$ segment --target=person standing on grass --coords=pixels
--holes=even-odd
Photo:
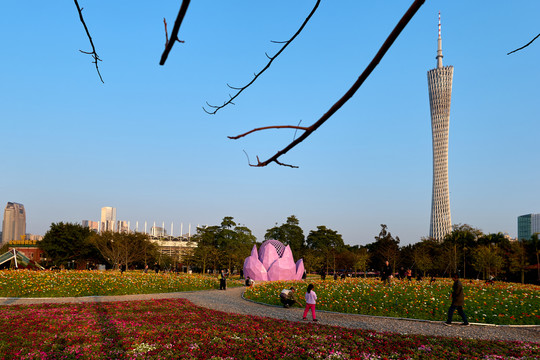
[[[381,279],[385,285],[391,285],[392,272],[392,268],[390,267],[389,262],[390,261],[386,260],[382,270],[381,273]]]
[[[315,308],[317,297],[316,293],[313,290],[314,286],[313,284],[309,284],[307,288],[307,291],[305,295],[306,305],[303,315],[303,320],[305,320],[309,310],[311,309],[311,310],[313,321],[318,321],[316,318]]]
[[[218,276],[218,277],[220,284],[220,290],[226,290],[226,276],[223,270],[221,270]]]
[[[461,317],[463,321],[462,326],[469,326],[469,323],[465,314],[463,310],[464,302],[464,295],[462,283],[459,281],[459,277],[457,273],[453,273],[452,278],[454,281],[450,297],[452,301],[448,311],[448,315],[447,320],[444,324],[451,327],[453,315],[457,308],[458,313]]]

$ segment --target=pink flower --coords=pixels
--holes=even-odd
[[[247,279],[248,276],[255,281],[299,280],[301,280],[304,272],[304,266],[302,258],[295,263],[292,252],[289,246],[285,246],[280,242],[276,240],[266,240],[261,246],[258,254],[256,245],[254,245],[250,256],[245,259],[244,264],[244,275]]]

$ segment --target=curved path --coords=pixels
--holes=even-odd
[[[463,327],[458,325],[447,327],[441,322],[409,320],[350,314],[344,314],[322,311],[317,311],[317,316],[320,324],[404,334],[421,334],[431,336],[446,336],[476,339],[515,341],[527,341],[540,343],[540,326],[526,327],[494,326],[474,324],[469,327]],[[301,320],[303,309],[297,307],[286,309],[277,306],[261,304],[246,300],[242,298],[244,287],[230,288],[225,291],[214,290],[191,292],[113,296],[76,297],[66,298],[0,298],[0,305],[16,305],[50,303],[76,303],[147,300],[154,299],[182,298],[187,299],[199,306],[221,311],[246,315],[262,316],[302,323],[311,322]],[[454,320],[461,320],[456,313]]]

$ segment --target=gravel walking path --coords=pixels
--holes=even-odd
[[[431,336],[445,336],[476,339],[515,341],[527,341],[540,343],[540,326],[524,327],[473,325],[467,327],[459,326],[457,321],[455,326],[444,326],[442,322],[437,322],[397,319],[370,316],[317,311],[318,323],[349,328],[366,329],[384,332],[391,332],[403,334],[421,334]],[[146,300],[155,299],[184,298],[199,306],[211,309],[232,313],[261,316],[298,322],[302,324],[312,321],[301,321],[303,308],[297,307],[286,309],[282,307],[261,304],[242,299],[243,287],[231,288],[225,291],[214,290],[191,292],[113,296],[76,297],[68,298],[0,298],[0,305],[15,305],[49,303],[75,303]],[[461,320],[456,313],[454,320]],[[311,318],[310,312],[307,319]]]

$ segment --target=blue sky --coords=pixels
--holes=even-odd
[[[170,32],[181,1],[141,2],[94,2],[79,0],[100,58],[101,83],[89,56],[78,51],[91,49],[73,2],[8,2],[1,7],[0,38],[2,49],[0,90],[3,158],[0,186],[1,208],[9,201],[24,203],[27,213],[27,233],[44,234],[52,222],[98,220],[102,206],[114,206],[121,221],[173,224],[177,235],[181,224],[218,224],[225,215],[251,228],[260,241],[267,229],[295,214],[306,234],[320,224],[341,232],[347,244],[368,244],[384,224],[407,245],[428,234],[431,202],[432,168],[431,130],[426,72],[436,66],[437,18],[441,10],[444,64],[455,66],[450,124],[449,171],[452,223],[467,223],[487,232],[506,232],[515,237],[518,215],[540,212],[538,135],[540,131],[539,71],[540,41],[508,57],[506,53],[525,44],[538,34],[539,1],[427,1],[356,95],[319,130],[280,160],[300,166],[296,170],[273,164],[265,168],[249,168],[244,150],[254,162],[257,155],[265,159],[293,140],[293,130],[269,130],[235,141],[226,138],[260,126],[312,124],[353,84],[412,1],[324,1],[303,32],[257,82],[228,107],[211,116],[202,111],[204,103],[221,104],[231,93],[226,84],[243,85],[267,63],[265,52],[273,54],[280,48],[270,40],[288,40],[311,10],[315,1],[192,1],[179,35],[185,43],[175,45],[164,67],[158,64],[164,45],[163,17],[167,18]]]

